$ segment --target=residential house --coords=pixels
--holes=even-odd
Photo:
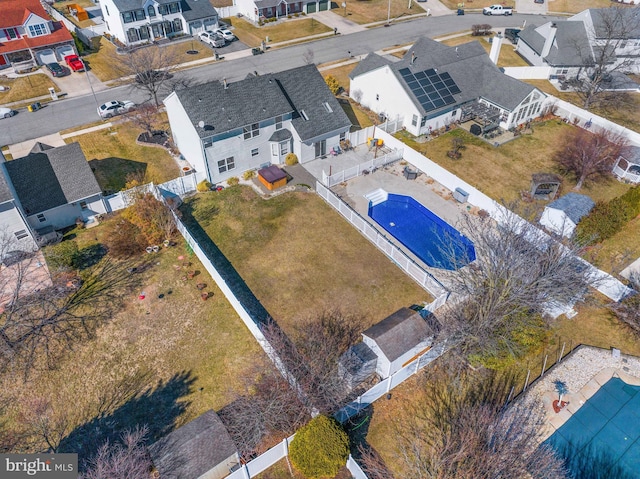
[[[595,205],[592,199],[585,195],[571,192],[560,198],[548,204],[545,208],[539,221],[544,226],[550,231],[560,236],[568,237],[572,236],[579,221],[591,211]]]
[[[4,259],[5,254],[11,251],[34,251],[38,249],[34,231],[31,228],[22,209],[14,188],[8,176],[4,156],[0,151],[0,259]]]
[[[7,202],[7,207],[12,206],[0,216],[0,222],[15,233],[17,239],[27,241],[29,235],[32,242],[52,230],[58,230],[76,223],[78,218],[91,223],[95,215],[107,212],[100,188],[78,142],[55,148],[37,142],[30,154],[25,157],[2,163],[2,169],[6,172],[8,188],[5,192],[5,198],[9,198],[9,193],[13,198]]]
[[[74,41],[70,33],[62,23],[53,21],[38,0],[0,0],[0,69],[12,67],[18,71],[37,65],[61,61],[64,57],[75,53]]]
[[[182,35],[194,35],[206,30],[210,30],[218,24],[218,13],[209,1],[197,0],[101,0],[100,4],[106,27],[109,33],[125,45],[130,45],[154,41]]]
[[[293,151],[301,163],[325,156],[347,136],[351,123],[335,97],[331,93],[314,64],[277,73],[252,76],[238,82],[216,81],[172,92],[164,101],[175,145],[196,171],[203,172],[211,183],[220,182],[249,170],[274,164],[283,164],[287,155]]]
[[[520,32],[516,49],[532,66],[551,66],[549,79],[566,79],[579,78],[583,75],[590,75],[593,66],[604,62],[611,70],[618,69],[625,72],[638,73],[640,66],[640,11],[636,8],[607,8],[603,9],[588,9],[565,20],[555,20],[539,26],[531,24]]]
[[[374,352],[377,357],[376,371],[383,379],[395,373],[408,363],[425,352],[431,347],[436,331],[419,313],[408,308],[402,308],[380,322],[372,326],[362,333],[364,343]]]
[[[623,180],[633,183],[640,183],[640,147],[636,146],[627,147],[627,152],[618,158],[613,168],[614,175]]]
[[[221,479],[229,474],[240,462],[236,447],[228,432],[219,417],[213,410],[209,410],[197,418],[172,432],[149,447],[150,455],[155,469],[160,479]]]
[[[271,18],[279,18],[298,13],[312,13],[331,9],[331,2],[327,0],[237,0],[235,2],[239,12],[246,18],[254,22]]]
[[[423,36],[408,51],[401,60],[371,53],[350,73],[350,97],[377,113],[391,119],[402,118],[402,126],[413,135],[424,134],[455,122],[476,119],[482,122],[483,126],[509,128],[525,123],[539,114],[546,95],[536,88],[506,75],[492,62],[482,46],[476,41],[453,47],[447,46]]]

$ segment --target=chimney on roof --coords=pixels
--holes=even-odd
[[[414,51],[413,53],[412,51],[410,64],[413,65],[416,59],[416,55]]]
[[[223,83],[224,89],[227,89],[228,88],[228,84],[226,78],[223,78]]]
[[[497,65],[497,63],[503,38],[500,34],[492,38],[491,48],[489,56],[492,62]]]
[[[544,45],[540,55],[543,59],[548,56],[555,39],[557,31],[557,24],[553,21],[550,26],[550,30],[548,35],[545,39]]]

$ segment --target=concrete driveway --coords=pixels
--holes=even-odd
[[[87,72],[72,72],[68,75],[63,77],[53,77],[46,68],[42,68],[41,71],[49,76],[53,82],[57,85],[61,93],[70,96],[79,96],[91,93],[91,87],[96,92],[108,89],[108,87],[97,78],[90,70]]]
[[[534,4],[534,0],[516,0],[515,10],[519,13],[528,14],[536,14],[543,15],[547,13],[548,9],[548,0],[541,4],[535,3]]]

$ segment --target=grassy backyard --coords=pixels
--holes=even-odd
[[[232,187],[218,193],[204,193],[188,199],[182,208],[186,223],[197,221],[231,263],[261,303],[286,332],[290,332],[294,323],[300,323],[324,310],[339,309],[345,313],[363,316],[367,325],[376,323],[401,307],[429,301],[429,295],[417,285],[319,197],[312,193],[287,193],[265,201],[248,187]]]
[[[78,343],[58,360],[54,369],[34,370],[26,383],[9,374],[0,378],[3,395],[12,405],[4,414],[12,426],[20,425],[20,408],[30,400],[41,397],[50,401],[52,420],[67,421],[63,443],[76,452],[88,453],[100,444],[89,444],[93,435],[102,440],[110,436],[113,440],[125,429],[148,423],[150,429],[150,441],[212,408],[218,410],[235,398],[237,378],[243,376],[255,362],[265,359],[265,355],[195,256],[186,249],[183,242],[179,241],[176,245],[153,255],[136,256],[126,264],[134,266],[148,265],[135,275],[140,289],[126,295],[123,306],[113,320],[98,329],[94,338]],[[89,248],[101,242],[110,221],[119,221],[117,216],[94,228],[69,232],[68,237],[74,236],[80,248]],[[207,284],[205,290],[212,294],[205,302],[195,285],[200,282]],[[197,273],[194,279],[184,279],[187,269],[194,269]],[[137,298],[142,291],[146,299]]]
[[[0,92],[0,105],[6,104],[29,99],[50,94],[48,88],[53,86],[58,93],[60,90],[48,76],[42,73],[38,73],[15,78],[4,78],[0,79],[0,85],[9,87],[9,90]]]
[[[333,30],[313,18],[302,17],[295,19],[289,19],[273,24],[266,24],[263,26],[257,26],[243,18],[232,17],[224,19],[225,23],[232,25],[234,27],[233,32],[243,43],[251,47],[255,47],[260,46],[262,41],[269,37],[269,43],[274,43],[296,39],[328,32]]]
[[[162,148],[143,146],[136,143],[136,138],[143,130],[135,126],[131,122],[125,121],[109,128],[68,138],[67,143],[78,142],[91,166],[98,181],[103,191],[118,191],[124,188],[126,182],[133,178],[146,182],[162,183],[179,176],[179,169],[175,161],[166,150]]]

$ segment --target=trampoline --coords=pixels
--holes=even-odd
[[[593,453],[607,457],[607,464],[625,469],[636,475],[640,468],[640,386],[632,386],[617,378],[611,378],[550,437],[545,442],[570,460],[572,456],[580,454],[588,448]]]

